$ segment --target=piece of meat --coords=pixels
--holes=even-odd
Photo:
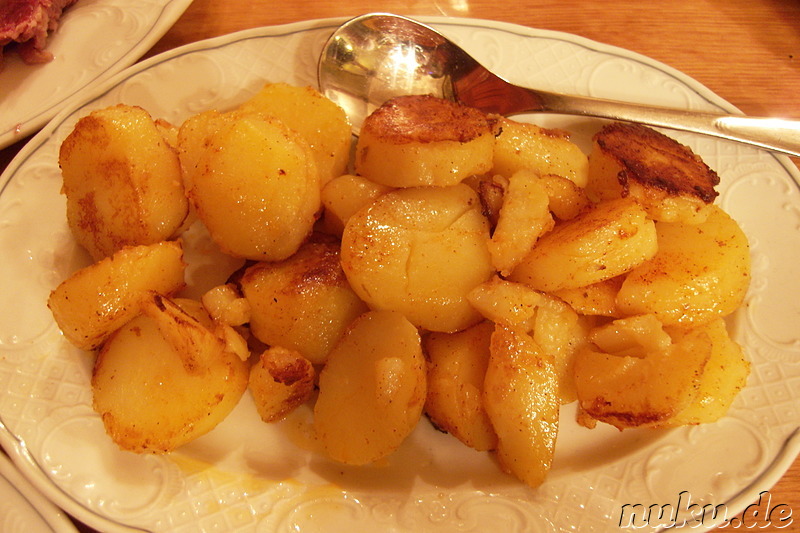
[[[52,55],[45,50],[48,33],[57,29],[63,11],[78,0],[1,0],[0,5],[0,65],[2,65],[2,48],[11,43],[17,43],[17,51],[25,63],[32,64],[47,62],[52,59]]]

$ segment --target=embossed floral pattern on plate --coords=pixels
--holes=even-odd
[[[797,170],[787,158],[723,141],[684,134],[672,134],[700,154],[722,177],[720,203],[740,222],[752,244],[754,280],[744,307],[730,319],[733,334],[746,348],[754,367],[748,384],[727,417],[716,424],[663,431],[618,431],[604,425],[590,431],[574,423],[574,406],[565,406],[554,467],[547,482],[534,492],[504,474],[486,454],[474,452],[422,421],[401,450],[375,467],[351,468],[329,462],[304,448],[309,409],[301,409],[281,425],[263,425],[247,395],[229,417],[212,432],[167,457],[133,455],[119,451],[105,435],[100,421],[91,408],[91,356],[71,348],[60,335],[44,303],[51,288],[88,259],[69,237],[56,159],[59,146],[78,118],[94,109],[119,102],[139,105],[176,124],[192,114],[211,107],[223,109],[244,100],[268,80],[315,85],[316,57],[325,39],[339,21],[326,20],[252,30],[188,46],[129,68],[89,93],[58,116],[18,156],[0,181],[0,272],[3,312],[0,316],[0,385],[6,392],[0,398],[0,440],[39,487],[62,506],[103,531],[414,531],[615,531],[623,503],[670,503],[684,490],[698,503],[727,504],[731,512],[742,508],[780,477],[800,449],[796,429],[800,424],[800,343],[798,281],[793,269],[800,249],[800,193]],[[632,53],[573,36],[487,21],[437,18],[428,20],[509,80],[557,90],[707,110],[736,111],[698,83],[664,65]],[[600,122],[593,119],[545,116],[529,118],[573,131],[575,141],[586,149]],[[191,231],[186,240],[196,251],[206,246],[203,232]]]

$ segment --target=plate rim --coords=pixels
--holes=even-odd
[[[318,29],[333,28],[353,17],[330,17],[247,29],[190,43],[161,53],[127,67],[83,89],[66,103],[12,160],[0,177],[0,195],[22,164],[46,142],[65,119],[111,90],[128,78],[159,64],[185,54],[224,46],[247,39],[281,35]],[[660,70],[685,84],[710,104],[732,113],[741,113],[736,107],[690,76],[664,63],[633,51],[565,32],[534,28],[518,24],[483,19],[440,16],[415,16],[417,20],[436,26],[468,26],[509,32],[523,38],[540,37],[559,40],[585,47],[589,49],[637,61]],[[129,532],[146,530],[117,522],[86,507],[55,484],[43,471],[37,462],[26,450],[25,443],[5,426],[0,417],[0,442],[20,471],[33,485],[60,507],[89,526],[108,531]],[[760,474],[725,504],[737,514],[757,497],[764,484],[771,487],[781,478],[800,454],[800,427],[787,436],[778,452]],[[791,178],[794,186],[800,189],[800,171],[789,156],[768,151]],[[704,526],[697,531],[707,531]]]

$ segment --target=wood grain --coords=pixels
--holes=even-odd
[[[282,24],[316,18],[353,16],[372,11],[387,11],[407,15],[431,15],[482,18],[571,33],[643,54],[674,67],[700,82],[747,114],[780,117],[800,117],[800,2],[793,0],[673,0],[656,4],[639,0],[593,1],[555,1],[533,0],[505,2],[494,0],[326,0],[313,1],[293,0],[266,3],[247,0],[195,0],[173,27],[145,56],[148,57],[187,43],[257,26]],[[796,513],[795,524],[800,523],[800,461],[796,460],[789,470],[771,490],[772,501],[788,504]],[[25,139],[0,152],[1,171],[25,143]]]

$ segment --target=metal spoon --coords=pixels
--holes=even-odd
[[[405,17],[384,13],[373,13],[351,19],[339,27],[326,42],[319,59],[318,78],[321,92],[344,108],[351,120],[356,135],[366,115],[390,98],[406,94],[433,94],[490,112],[505,115],[540,112],[587,116],[630,122],[715,136],[800,157],[800,120],[761,118],[699,112],[627,103],[580,96],[565,95],[513,85],[487,70],[463,50],[432,28]]]

